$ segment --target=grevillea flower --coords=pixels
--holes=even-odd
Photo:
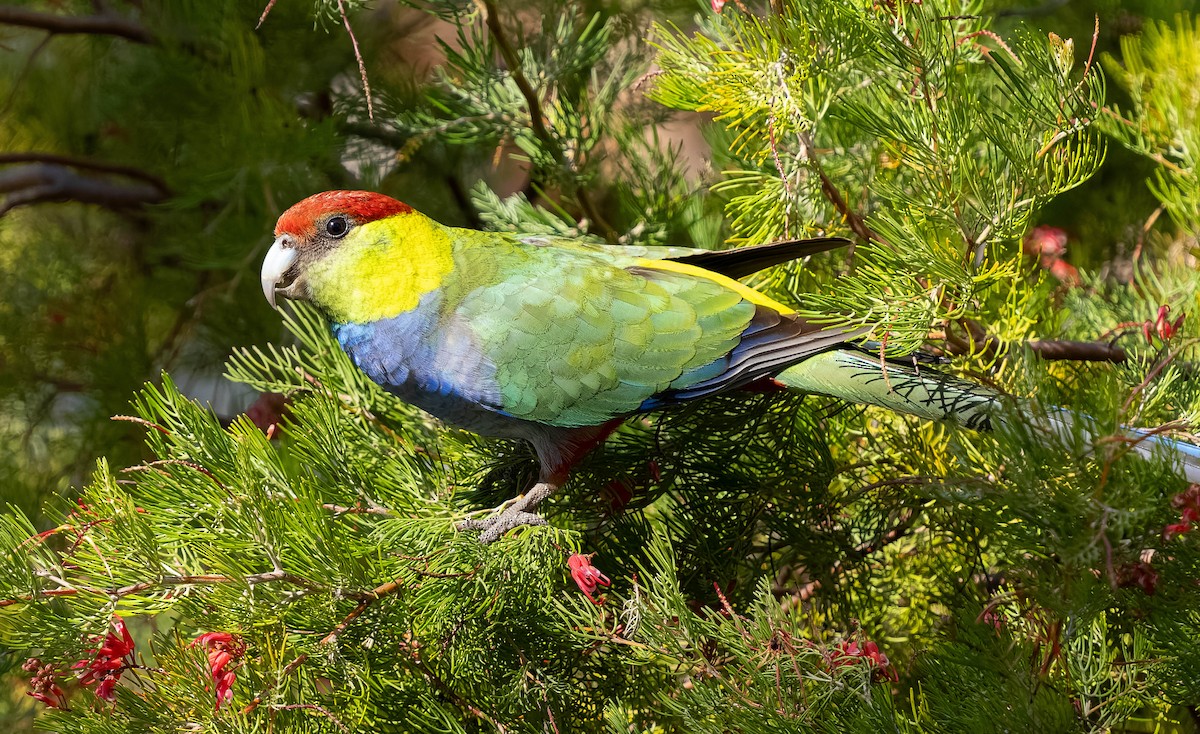
[[[591,554],[587,555],[575,553],[569,557],[568,562],[572,577],[579,588],[593,604],[600,605],[604,600],[597,601],[593,596],[598,586],[609,587],[611,583],[610,579],[599,570],[591,565]]]
[[[1147,342],[1153,343],[1155,335],[1162,341],[1169,341],[1181,327],[1186,314],[1182,314],[1173,322],[1169,321],[1168,317],[1170,310],[1170,305],[1161,305],[1158,310],[1156,317],[1153,321],[1148,320],[1142,324],[1143,333]]]
[[[1078,270],[1072,265],[1066,261],[1061,259],[1056,259],[1047,267],[1052,276],[1064,284],[1071,286],[1076,286],[1081,285],[1082,280]]]
[[[1067,232],[1061,228],[1048,225],[1040,225],[1035,227],[1027,234],[1023,243],[1023,250],[1026,255],[1037,257],[1042,268],[1046,269],[1059,281],[1071,286],[1079,285],[1081,281],[1078,270],[1064,259],[1068,237]]]
[[[1048,225],[1039,225],[1030,230],[1023,243],[1023,250],[1028,255],[1044,258],[1055,258],[1065,256],[1068,237],[1066,231],[1061,228]],[[1043,260],[1043,264],[1048,264]]]
[[[260,394],[253,404],[246,410],[246,415],[260,430],[273,436],[275,430],[288,410],[289,402],[288,398],[283,394],[270,392],[265,392]]]
[[[44,665],[38,658],[30,658],[22,665],[22,669],[33,674],[30,681],[31,690],[26,693],[50,708],[67,709],[66,693],[58,684],[56,680],[58,673],[54,665]]]
[[[1167,525],[1164,529],[1164,539],[1169,540],[1176,536],[1190,532],[1196,525],[1200,525],[1200,484],[1191,484],[1188,489],[1172,498],[1172,505],[1181,511],[1180,522]]]
[[[826,654],[826,660],[831,668],[835,668],[857,664],[862,660],[867,660],[872,670],[872,678],[877,681],[886,679],[894,682],[898,682],[898,674],[892,667],[888,658],[873,641],[867,641],[861,647],[857,641],[842,640],[831,652]]]
[[[207,656],[216,697],[215,710],[219,711],[223,702],[230,701],[233,696],[232,686],[236,681],[236,673],[241,657],[246,653],[246,646],[241,638],[230,633],[220,632],[209,632],[199,635],[191,644],[192,648],[199,645],[207,649]]]
[[[1159,575],[1149,562],[1142,561],[1123,564],[1117,571],[1117,585],[1122,588],[1139,587],[1148,596],[1155,595],[1159,579]]]
[[[84,669],[79,675],[79,682],[85,686],[97,685],[95,692],[98,697],[110,702],[115,699],[115,687],[122,673],[133,664],[134,642],[128,631],[122,618],[114,616],[112,622],[112,628],[96,649],[91,660],[81,660],[73,665],[73,669]],[[95,638],[94,642],[100,642],[100,638]]]

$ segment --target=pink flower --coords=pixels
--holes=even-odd
[[[603,603],[603,598],[598,602],[593,596],[598,586],[609,587],[611,582],[609,578],[600,571],[591,565],[590,560],[593,554],[586,555],[576,553],[569,556],[568,563],[572,577],[581,591],[586,595],[593,604],[599,605]]]
[[[1068,238],[1067,232],[1061,228],[1048,225],[1040,225],[1035,227],[1027,234],[1023,243],[1023,249],[1026,254],[1046,258],[1058,258],[1065,255]]]
[[[215,688],[215,710],[219,711],[222,703],[232,700],[233,694],[232,688],[236,680],[236,669],[241,666],[237,664],[246,651],[246,647],[241,638],[230,633],[220,632],[210,632],[199,635],[191,644],[192,648],[198,645],[206,648],[212,681]],[[231,663],[236,664],[229,668]]]
[[[711,4],[712,10],[716,13],[720,13],[722,10],[727,0],[711,0]]]
[[[1077,286],[1082,281],[1076,268],[1064,260],[1068,238],[1067,232],[1061,228],[1048,225],[1040,225],[1035,227],[1027,234],[1023,243],[1023,251],[1027,255],[1039,258],[1040,265],[1059,281],[1070,286]]]
[[[1175,536],[1188,533],[1191,529],[1191,524],[1186,522],[1167,524],[1163,531],[1164,540],[1170,540]]]
[[[115,698],[115,687],[122,673],[133,664],[134,643],[122,618],[114,616],[112,622],[112,628],[97,649],[92,661],[82,660],[72,665],[73,669],[85,669],[79,676],[80,683],[86,687],[97,683],[96,694],[101,699],[112,702]]]
[[[1082,280],[1077,269],[1072,265],[1064,260],[1060,259],[1055,259],[1048,267],[1050,274],[1062,283],[1071,286],[1077,286],[1081,284]]]
[[[257,427],[272,438],[276,430],[288,410],[289,400],[284,394],[270,392],[265,392],[260,394],[253,404],[246,410],[246,414]]]

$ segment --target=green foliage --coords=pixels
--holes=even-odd
[[[1149,183],[1152,192],[1179,226],[1194,234],[1200,230],[1200,183],[1196,176],[1200,146],[1200,101],[1197,95],[1200,83],[1200,22],[1180,15],[1173,24],[1149,22],[1141,35],[1122,38],[1120,61],[1110,55],[1105,58],[1105,67],[1130,96],[1132,109],[1127,113],[1114,106],[1105,128],[1116,139],[1136,152],[1160,163]]]
[[[386,65],[391,15],[357,2],[279,3],[255,36],[261,4],[175,4],[144,17],[163,43],[121,50],[89,104],[106,110],[68,125],[69,103],[48,99],[46,130],[74,139],[113,114],[138,136],[103,138],[99,152],[163,170],[176,196],[132,218],[68,204],[51,216],[26,207],[4,217],[5,281],[19,297],[7,310],[0,344],[29,374],[48,366],[113,377],[107,392],[170,360],[111,348],[71,363],[43,325],[21,317],[92,292],[79,283],[112,272],[116,286],[71,333],[128,340],[133,352],[172,333],[174,308],[203,288],[204,315],[177,328],[241,345],[225,366],[234,383],[287,398],[285,413],[266,434],[244,417],[220,416],[165,375],[139,392],[130,418],[106,426],[131,448],[111,451],[74,497],[0,515],[0,638],[9,670],[35,655],[70,682],[119,615],[131,624],[138,650],[109,703],[72,683],[69,710],[47,712],[38,723],[59,732],[224,731],[658,732],[891,731],[1194,731],[1186,722],[1199,705],[1200,531],[1164,536],[1184,510],[1171,500],[1189,490],[1165,452],[1139,459],[1121,426],[1140,425],[1186,439],[1197,433],[1200,282],[1188,262],[1155,255],[1062,282],[1021,253],[1020,242],[1040,208],[1102,166],[1103,79],[1071,42],[1026,30],[1001,38],[973,3],[803,2],[697,14],[626,3],[538,4],[535,24],[485,3],[415,3],[441,19],[443,61],[426,79]],[[752,283],[816,316],[869,323],[893,355],[922,346],[963,353],[942,367],[1013,393],[996,431],[981,435],[803,395],[739,393],[632,419],[576,469],[571,483],[543,507],[552,527],[522,529],[487,547],[453,527],[522,491],[537,470],[528,447],[451,430],[391,396],[351,365],[317,314],[303,306],[285,315],[286,335],[276,347],[253,272],[274,213],[312,188],[333,185],[381,187],[443,218],[503,229],[642,243],[710,246],[827,232],[857,236],[853,255],[832,253],[754,276]],[[1192,179],[1160,178],[1158,193],[1196,179],[1163,115],[1186,121],[1185,86],[1160,81],[1196,73],[1183,22],[1125,43],[1143,144]],[[684,175],[686,151],[664,141],[665,107],[716,114],[706,133],[719,169]],[[1126,355],[1122,363],[1040,360],[1022,342],[1113,341]],[[218,707],[204,632],[237,635],[232,699]],[[144,226],[163,246],[117,260],[110,250],[74,254],[72,242],[115,242]],[[583,552],[613,581],[594,605],[573,584],[567,558]],[[35,75],[83,75],[111,40],[89,39]],[[29,431],[45,393],[21,395],[10,381],[3,430]],[[13,464],[30,468],[81,443],[58,428],[31,432],[39,447]],[[358,31],[376,102],[376,121],[368,120],[342,9]],[[1162,304],[1188,315],[1170,338],[1142,334]],[[33,135],[41,118],[28,113],[0,124],[6,135]],[[108,326],[132,311],[155,314],[128,333]],[[972,323],[997,341],[950,346]],[[525,166],[515,186],[494,171],[501,159]],[[205,274],[198,286],[170,265],[183,261]],[[121,412],[88,387],[95,411]]]
[[[138,695],[123,690],[115,703],[128,721],[82,702],[55,717],[55,726],[78,731],[170,730],[197,721],[239,727],[238,707],[260,707],[280,725],[297,731],[394,726],[401,730],[474,730],[480,720],[533,730],[555,720],[593,729],[619,709],[642,721],[661,708],[663,721],[704,719],[722,688],[702,681],[718,656],[737,661],[743,681],[761,699],[760,683],[775,674],[751,662],[772,649],[781,675],[806,674],[803,693],[787,684],[787,700],[770,703],[788,710],[798,695],[810,699],[812,721],[833,717],[839,700],[873,711],[853,690],[867,685],[868,670],[852,660],[832,673],[821,653],[801,641],[803,618],[780,607],[764,586],[751,619],[698,613],[680,589],[674,562],[664,541],[649,545],[643,585],[622,579],[626,599],[598,608],[567,591],[565,553],[578,550],[579,534],[555,530],[520,533],[489,547],[454,531],[450,521],[467,509],[446,486],[441,468],[449,455],[490,451],[457,434],[432,434],[410,410],[362,380],[310,313],[292,322],[297,334],[318,341],[273,355],[242,353],[231,367],[237,376],[292,393],[291,416],[279,447],[243,420],[223,429],[212,414],[183,398],[170,380],[143,392],[136,405],[156,461],[114,475],[102,464],[77,507],[58,510],[59,531],[41,542],[20,515],[5,517],[4,598],[38,598],[71,577],[77,592],[28,605],[4,619],[5,640],[18,648],[38,647],[45,659],[88,659],[90,644],[79,630],[103,635],[109,616],[169,618],[171,628],[151,636]],[[212,693],[200,690],[204,667],[186,643],[195,633],[236,629],[249,647],[232,706],[214,714]],[[667,692],[693,674],[699,683],[678,701]]]
[[[1103,146],[1089,127],[1103,96],[1102,80],[1089,72],[1078,78],[1072,42],[1020,33],[1011,47],[989,30],[974,3],[878,4],[871,8],[846,0],[838,2],[790,2],[782,16],[722,15],[692,39],[675,30],[659,28],[663,74],[655,79],[654,98],[675,108],[712,112],[732,132],[730,174],[716,189],[728,193],[731,224],[738,241],[759,242],[823,230],[871,238],[855,252],[854,271],[839,278],[837,288],[801,294],[799,299],[813,315],[850,314],[861,323],[880,324],[896,354],[913,350],[923,339],[932,321],[974,314],[973,303],[982,290],[1011,282],[1019,275],[1019,242],[1033,210],[1090,177],[1103,157]]]
[[[139,13],[130,8],[108,9],[151,33],[149,44],[88,35],[49,35],[5,29],[5,53],[0,56],[0,149],[34,156],[34,162],[5,165],[6,174],[49,166],[56,180],[82,178],[107,191],[150,185],[157,197],[151,207],[98,207],[72,201],[70,188],[47,198],[69,202],[8,209],[8,204],[29,191],[8,188],[0,228],[0,334],[1,476],[12,500],[35,512],[37,492],[84,481],[93,455],[102,450],[123,463],[137,458],[140,448],[108,421],[138,385],[165,367],[192,374],[219,369],[232,334],[244,340],[264,340],[280,332],[265,310],[244,308],[259,288],[244,273],[279,207],[316,187],[343,181],[332,120],[298,119],[292,98],[338,74],[350,51],[309,55],[312,19],[306,8],[283,2],[260,34],[253,29],[260,3],[216,2],[173,2]],[[88,14],[91,3],[29,3],[23,9],[33,12]],[[129,176],[88,167],[94,164],[133,170]],[[56,154],[80,165],[53,168]]]

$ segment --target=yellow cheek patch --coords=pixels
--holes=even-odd
[[[363,323],[396,316],[416,307],[421,297],[441,286],[453,267],[450,236],[440,225],[418,213],[407,213],[355,227],[334,250],[311,265],[307,274],[308,287],[314,301],[325,308],[335,321]]]
[[[668,260],[659,260],[639,259],[638,266],[644,268],[690,275],[708,280],[735,292],[745,300],[758,305],[770,308],[782,314],[792,314],[794,310],[785,305],[774,300],[762,293],[726,276],[695,266]]]

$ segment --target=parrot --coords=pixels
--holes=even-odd
[[[459,523],[458,529],[479,531],[479,541],[489,544],[519,526],[546,524],[535,508],[567,481],[572,467],[629,417],[736,390],[769,387],[824,395],[978,430],[990,430],[1003,394],[981,385],[897,360],[883,360],[863,342],[871,327],[852,323],[815,323],[738,280],[768,267],[850,244],[838,237],[792,240],[725,250],[661,246],[608,245],[562,236],[481,231],[444,226],[392,197],[373,192],[337,190],[314,194],[281,214],[260,271],[264,297],[275,308],[280,298],[309,301],[328,319],[337,342],[358,368],[390,393],[447,423],[481,435],[527,440],[540,463],[536,484],[488,517]],[[1178,449],[1186,471],[1200,480],[1200,448],[1156,436],[1137,434],[1134,446],[1148,456],[1146,444],[1165,442]]]

